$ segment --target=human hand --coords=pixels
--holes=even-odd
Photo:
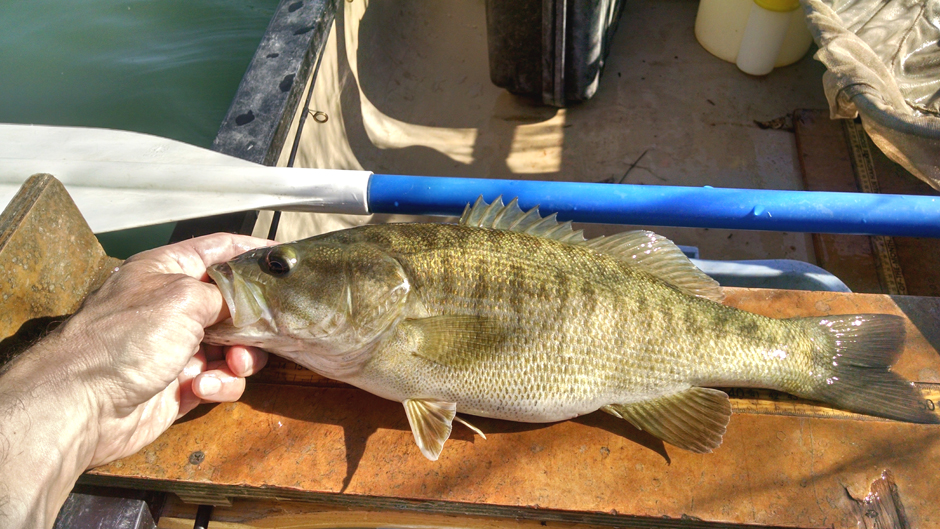
[[[46,337],[0,370],[0,478],[0,526],[48,526],[82,471],[133,454],[151,442],[180,417],[202,402],[234,401],[244,391],[244,378],[262,368],[268,355],[256,348],[206,346],[201,344],[205,328],[230,316],[219,290],[208,282],[206,268],[256,247],[275,244],[267,240],[227,234],[215,234],[144,252],[128,259],[83,304],[77,312]]]
[[[176,420],[203,402],[224,402],[237,400],[244,390],[245,378],[265,365],[267,354],[255,348],[206,346],[201,344],[204,328],[227,318],[228,310],[217,288],[207,282],[206,267],[225,261],[252,248],[273,243],[266,240],[218,233],[143,252],[130,258],[86,301],[78,312],[62,326],[59,339],[67,339],[86,368],[85,385],[89,394],[88,399],[97,409],[97,444],[89,466],[93,467],[133,454],[154,440]]]

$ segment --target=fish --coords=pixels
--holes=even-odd
[[[938,417],[919,407],[920,394],[913,384],[890,370],[900,353],[905,331],[901,316],[872,314],[776,319],[725,306],[721,285],[698,269],[669,239],[642,229],[589,240],[553,215],[542,217],[536,207],[524,213],[515,200],[504,206],[501,197],[488,204],[481,196],[456,223],[409,223],[359,226],[281,245],[256,249],[207,270],[231,311],[231,319],[206,329],[206,343],[259,346],[325,376],[402,403],[418,448],[429,460],[437,460],[456,420],[486,438],[464,415],[537,423],[563,421],[601,409],[674,446],[697,453],[709,453],[720,445],[732,412],[728,395],[718,388],[741,387],[770,388],[856,412],[914,423],[938,423]]]

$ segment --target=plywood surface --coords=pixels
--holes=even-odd
[[[698,455],[678,450],[601,412],[557,424],[535,425],[475,418],[474,423],[488,434],[486,441],[458,425],[438,462],[427,461],[416,448],[402,406],[353,388],[251,383],[241,402],[204,408],[134,456],[88,473],[83,481],[238,498],[274,498],[313,501],[339,508],[375,511],[413,512],[616,525],[695,527],[698,521],[800,527],[855,527],[856,519],[847,492],[858,499],[885,469],[892,470],[909,517],[921,528],[940,524],[933,480],[924,479],[924,469],[940,467],[940,427],[908,424],[741,414],[733,416],[722,446],[712,454]],[[912,379],[939,383],[940,303],[937,299],[848,294],[729,289],[729,304],[777,317],[872,312],[910,315],[905,350],[896,370]]]

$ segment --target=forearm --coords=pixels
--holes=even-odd
[[[0,491],[0,526],[12,528],[47,528],[52,526],[58,512],[78,477],[88,466],[93,455],[97,434],[96,410],[87,392],[81,388],[81,375],[63,368],[64,355],[75,352],[63,348],[54,336],[27,351],[10,365],[0,377]]]

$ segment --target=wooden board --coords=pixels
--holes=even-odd
[[[214,507],[210,519],[212,529],[293,528],[294,529],[387,528],[484,529],[605,529],[609,527],[576,522],[548,522],[536,520],[511,520],[480,516],[434,514],[429,512],[374,510],[358,508],[339,508],[335,505],[308,502],[239,499],[232,506]],[[172,495],[163,511],[158,525],[159,529],[193,529],[198,506],[175,499]],[[620,525],[624,529],[642,528],[650,525]]]
[[[0,215],[0,270],[4,271],[0,294],[0,366],[14,355],[77,309],[88,293],[98,287],[120,261],[107,256],[62,184],[51,175],[39,174],[30,177]]]
[[[848,494],[860,499],[886,468],[893,472],[907,513],[915,527],[940,526],[940,510],[933,481],[923,477],[924,469],[940,467],[940,427],[901,423],[744,414],[733,415],[723,445],[713,454],[699,455],[677,450],[606,414],[596,413],[567,422],[537,425],[482,419],[472,421],[488,435],[486,441],[458,425],[438,462],[427,461],[416,448],[402,406],[350,387],[326,387],[252,382],[241,402],[203,408],[133,457],[87,473],[81,482],[174,491],[197,501],[205,497],[302,500],[342,510],[417,513],[616,526],[657,527],[707,527],[706,522],[801,527],[856,527],[856,514]],[[940,299],[810,292],[729,289],[729,304],[775,317],[875,312],[909,315],[905,351],[895,370],[911,379],[940,383]]]
[[[879,192],[888,194],[937,195],[936,191],[887,158],[866,136],[860,125],[844,120],[831,120],[825,110],[797,110],[793,118],[798,153],[805,189],[813,191],[859,192],[872,185]],[[909,237],[876,237],[823,234],[814,234],[813,241],[818,264],[838,277],[855,292],[940,296],[940,240]]]

